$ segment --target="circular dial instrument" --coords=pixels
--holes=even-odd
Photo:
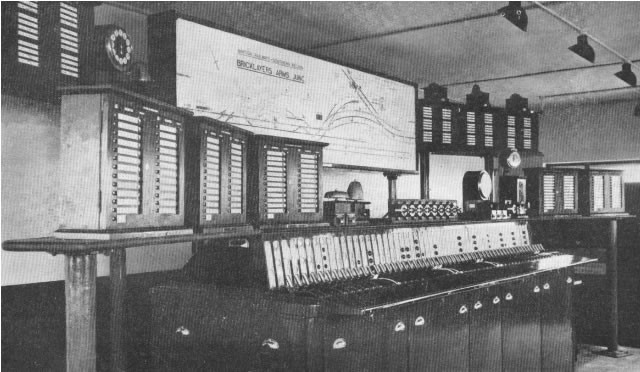
[[[115,68],[120,71],[127,71],[131,63],[133,47],[130,37],[123,28],[116,26],[112,26],[107,29],[104,41],[104,46],[108,59]]]
[[[481,200],[488,200],[491,194],[492,190],[492,183],[491,176],[484,170],[479,172],[478,179],[478,193]]]
[[[521,163],[521,157],[519,153],[515,150],[514,150],[509,153],[506,156],[505,160],[506,164],[509,168],[514,169],[519,167]]]

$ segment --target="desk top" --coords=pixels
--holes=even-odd
[[[368,228],[372,229],[451,225],[512,222],[516,221],[527,222],[580,221],[603,220],[620,220],[636,217],[629,214],[607,214],[591,216],[555,216],[520,219],[471,221],[462,220],[452,221],[427,221],[400,223],[391,224],[385,221],[375,221],[369,225],[338,227],[298,226],[288,226],[246,230],[239,232],[234,231],[209,233],[196,233],[184,235],[153,237],[129,238],[106,240],[82,239],[64,239],[49,237],[9,240],[2,242],[2,250],[18,252],[47,252],[53,254],[79,255],[104,252],[111,250],[143,246],[185,243],[218,239],[242,238],[253,237],[266,233],[296,229],[302,233],[321,232]]]

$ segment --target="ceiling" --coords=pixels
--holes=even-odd
[[[180,13],[249,35],[346,64],[416,83],[421,88],[433,82],[447,86],[450,98],[461,102],[476,82],[484,92],[490,92],[492,105],[503,106],[505,99],[514,93],[527,97],[534,106],[553,96],[601,90],[633,89],[613,75],[621,69],[621,59],[594,42],[589,40],[597,55],[594,65],[566,49],[576,43],[577,32],[530,2],[523,2],[529,19],[527,32],[522,31],[498,15],[496,11],[508,2],[211,2],[131,2],[126,5],[147,14],[173,9]],[[636,64],[631,69],[640,76],[640,2],[553,2],[545,5]]]

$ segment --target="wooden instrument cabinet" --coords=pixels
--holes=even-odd
[[[190,112],[132,93],[109,86],[68,87],[61,90],[61,141],[60,178],[62,207],[61,212],[61,230],[117,230],[135,228],[160,228],[184,225],[184,123]]]
[[[326,143],[261,135],[252,136],[249,157],[249,168],[253,170],[249,175],[248,182],[249,194],[248,198],[249,210],[252,220],[258,224],[293,223],[315,223],[323,221],[322,186],[322,150]]]
[[[625,212],[624,182],[622,176],[623,171],[617,170],[581,170],[579,174],[579,205],[581,214],[588,216],[595,214],[612,213],[621,213]]]
[[[526,184],[527,190],[527,195],[526,199],[531,203],[529,211],[529,214],[533,216],[554,215],[569,215],[578,214],[578,170],[574,169],[558,169],[533,168],[525,170],[527,178]]]
[[[247,176],[247,149],[250,132],[238,128],[207,117],[194,117],[185,128],[186,138],[186,162],[187,176],[186,183],[187,201],[186,218],[188,225],[204,231],[222,226],[245,224],[247,212],[246,192]]]

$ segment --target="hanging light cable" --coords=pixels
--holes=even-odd
[[[539,2],[535,1],[534,2],[539,8],[568,25],[576,31],[580,32],[579,41],[580,43],[580,35],[583,36],[586,44],[586,38],[590,39],[621,59],[623,62],[621,71],[614,75],[634,87],[637,83],[636,75],[631,70],[631,65],[640,70],[640,67],[634,63],[629,59],[593,36],[585,32],[579,27],[567,19],[563,17],[554,11],[543,5]],[[569,49],[573,51],[571,46]],[[583,58],[588,59],[584,55]],[[595,52],[594,54],[594,61],[595,59]]]

